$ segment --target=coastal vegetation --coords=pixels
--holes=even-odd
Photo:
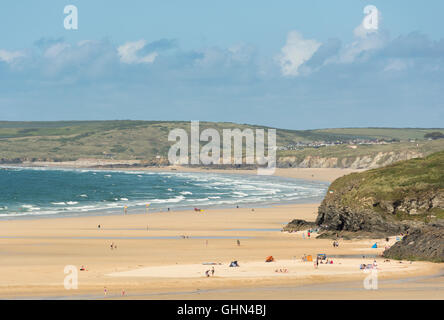
[[[444,218],[444,150],[426,157],[403,161],[387,166],[358,173],[353,173],[339,178],[332,183],[319,209],[319,214],[317,220],[317,225],[324,225],[325,230],[343,231],[358,231],[396,233],[404,228],[399,224],[408,221],[418,221],[429,222],[437,219]]]
[[[67,121],[45,122],[0,122],[0,163],[20,163],[24,161],[48,161],[52,162],[90,159],[137,160],[143,165],[163,165],[168,164],[166,159],[169,149],[173,142],[168,142],[168,133],[176,127],[189,131],[191,123],[184,121],[140,121],[121,120],[117,121]],[[347,128],[343,129],[297,130],[277,129],[277,164],[281,167],[352,167],[361,168],[376,167],[399,160],[423,156],[444,149],[444,139],[429,140],[424,137],[427,133],[440,132],[444,133],[444,129],[427,129],[359,128]],[[224,129],[269,129],[268,127],[222,122],[200,122],[200,129],[213,128],[220,132]]]
[[[402,234],[408,234],[405,238],[387,251],[384,256],[399,259],[444,261],[444,248],[443,244],[444,230],[444,150],[425,157],[402,161],[380,168],[357,173],[353,173],[339,178],[331,184],[324,199],[319,207],[316,223],[323,231],[320,237],[327,238],[341,236],[349,238],[358,237],[383,237]]]

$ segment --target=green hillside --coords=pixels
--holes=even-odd
[[[351,137],[350,136],[367,138],[388,139],[396,139],[402,141],[406,141],[412,139],[423,140],[425,134],[433,132],[440,132],[444,133],[444,129],[433,129],[411,128],[337,128],[333,129],[323,129],[313,130],[314,133],[321,134],[328,134]]]
[[[0,121],[0,159],[9,160],[14,159],[63,161],[84,158],[110,158],[118,160],[142,160],[151,159],[157,156],[165,157],[172,143],[167,141],[168,133],[175,128],[182,128],[189,132],[191,122],[179,121],[140,121],[120,120],[118,121],[68,121],[46,122],[14,122]],[[306,146],[297,150],[286,150],[278,151],[278,156],[293,156],[301,159],[308,155],[329,156],[355,156],[361,154],[395,149],[400,150],[415,150],[427,154],[434,151],[444,150],[444,139],[433,141],[424,140],[424,134],[428,132],[444,131],[443,129],[396,129],[365,128],[361,129],[290,130],[284,129],[277,129],[277,145],[281,147],[291,146],[299,142],[308,143],[315,142],[348,141],[355,138],[366,139],[384,138],[388,140],[393,139],[400,139],[404,141],[397,145],[363,145],[354,151],[344,145],[320,148]],[[216,128],[220,133],[222,129],[268,128],[263,126],[229,123],[200,122],[200,131],[209,128]],[[405,141],[412,138],[419,139],[418,145]]]
[[[421,214],[432,213],[444,217],[444,150],[430,155],[424,158],[419,158],[398,162],[391,165],[358,173],[349,174],[334,181],[329,188],[329,192],[324,201],[334,201],[336,206],[351,208],[355,210],[364,209],[369,209],[384,213],[389,213],[400,219],[421,217]]]

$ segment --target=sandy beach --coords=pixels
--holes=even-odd
[[[202,212],[189,211],[169,211],[123,215],[68,217],[0,221],[0,298],[112,299],[116,298],[147,299],[444,299],[442,265],[428,262],[386,261],[379,256],[386,244],[384,239],[353,240],[340,240],[338,248],[333,247],[330,239],[315,239],[316,233],[309,238],[303,232],[289,233],[280,231],[285,224],[296,218],[314,221],[319,203],[307,204],[295,204],[262,208],[248,207],[206,210]],[[349,172],[339,169],[279,169],[275,174],[288,177],[328,181]],[[378,267],[378,290],[365,290],[362,282],[368,275],[359,269],[360,264],[372,263],[376,260]],[[78,290],[64,289],[64,268],[68,265],[74,266],[78,272]],[[334,264],[321,264],[316,269],[313,262],[302,262],[303,254],[315,256],[324,252]],[[234,260],[239,261],[238,269],[227,266]],[[274,256],[275,262],[265,263],[266,256]],[[205,271],[215,269],[214,276],[206,277]],[[377,249],[370,248],[376,241],[379,245]]]
[[[344,175],[354,172],[360,172],[364,169],[323,168],[276,168],[274,174],[276,176],[306,180],[331,182]],[[140,161],[134,160],[121,161],[113,160],[80,159],[75,161],[53,162],[40,161],[28,162],[23,163],[23,166],[34,167],[70,168],[92,168],[97,169],[101,166],[115,166],[140,164]],[[241,174],[257,174],[257,170],[253,169],[217,169],[206,167],[195,167],[172,165],[167,166],[151,167],[137,167],[107,168],[103,170],[143,171],[164,172],[172,171],[183,172],[207,172],[218,173]]]

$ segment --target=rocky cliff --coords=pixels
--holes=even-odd
[[[414,229],[399,242],[395,243],[392,247],[384,251],[383,256],[388,258],[414,260],[425,260],[437,262],[444,262],[444,226],[441,222],[440,224],[433,224],[422,228]]]
[[[350,156],[341,158],[337,157],[324,157],[308,155],[301,160],[293,156],[279,157],[277,160],[277,166],[280,167],[316,168],[340,168],[363,169],[371,169],[389,165],[396,162],[421,157],[424,155],[420,152],[408,151],[401,151],[399,152],[380,152],[373,154]]]

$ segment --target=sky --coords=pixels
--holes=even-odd
[[[421,1],[374,1],[348,0],[326,1],[262,0],[226,1],[206,0],[172,1],[48,0],[42,1],[7,0],[0,2],[0,120],[22,121],[41,120],[113,120],[118,119],[227,121],[241,123],[258,124],[291,129],[306,129],[344,127],[443,127],[444,110],[444,2],[439,0]],[[65,20],[72,26],[71,11],[63,12],[67,4],[77,7],[77,29],[65,29]],[[374,6],[370,11],[363,12],[368,5]]]

